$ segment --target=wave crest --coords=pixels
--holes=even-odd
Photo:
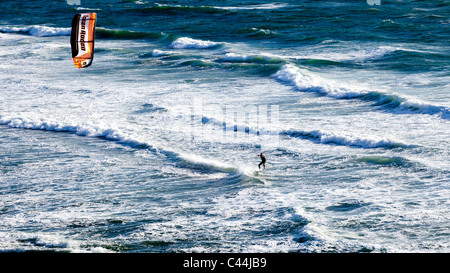
[[[282,58],[272,54],[253,54],[247,55],[243,54],[227,53],[224,57],[219,60],[219,61],[226,62],[238,62],[251,63],[272,64],[286,63],[286,60]]]
[[[355,137],[345,136],[339,136],[331,133],[323,132],[318,130],[312,131],[290,130],[285,130],[280,132],[280,134],[298,138],[307,139],[323,144],[329,144],[333,145],[354,147],[361,148],[381,148],[385,149],[404,148],[414,148],[419,146],[413,145],[404,144],[399,142],[386,139],[368,138]]]
[[[371,149],[374,148],[393,149],[398,148],[414,148],[419,147],[416,145],[410,145],[391,140],[378,138],[366,138],[350,136],[344,136],[318,130],[309,131],[288,129],[290,130],[276,129],[271,129],[259,127],[253,127],[248,125],[236,124],[231,124],[227,122],[203,116],[201,120],[203,124],[208,124],[221,127],[226,131],[231,131],[257,135],[278,135],[309,140],[316,143],[330,145],[345,146],[357,148]]]
[[[67,28],[53,27],[37,25],[32,25],[34,26],[18,27],[2,27],[0,28],[0,32],[7,33],[27,34],[28,35],[40,37],[59,36],[69,36],[71,33],[71,28]]]
[[[301,69],[291,64],[285,64],[279,71],[273,75],[274,78],[282,82],[287,84],[294,85],[298,90],[314,92],[327,96],[338,99],[346,99],[357,98],[361,97],[362,93],[358,91],[343,87],[339,87],[338,84],[330,80],[327,80],[311,73]]]
[[[94,137],[116,142],[120,144],[138,149],[147,149],[157,154],[163,154],[169,159],[179,162],[183,162],[188,167],[197,169],[199,165],[204,170],[216,171],[230,173],[234,173],[238,172],[237,168],[224,162],[187,152],[181,151],[171,148],[163,147],[150,143],[146,140],[141,139],[137,136],[123,131],[117,128],[105,127],[88,123],[77,123],[73,124],[54,121],[16,116],[0,116],[0,125],[4,125],[13,128],[50,131],[71,133],[80,136]]]
[[[194,39],[187,37],[182,37],[177,39],[170,44],[170,47],[176,49],[208,49],[220,47],[222,44],[217,42]]]
[[[394,110],[394,109],[403,113],[414,114],[418,113],[421,114],[438,115],[442,118],[446,119],[450,119],[450,109],[447,107],[434,105],[411,98],[407,98],[394,94],[388,94],[377,91],[365,91],[347,87],[342,84],[321,77],[305,70],[299,68],[291,64],[286,64],[278,71],[272,75],[272,77],[286,84],[292,85],[297,89],[301,91],[317,93],[321,95],[337,99],[358,99],[366,101],[373,102],[373,106],[379,106],[385,109]]]

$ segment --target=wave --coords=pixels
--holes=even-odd
[[[188,61],[184,61],[178,64],[180,66],[187,66],[199,68],[206,68],[213,67],[215,64],[211,62],[203,60],[186,60]]]
[[[419,66],[422,71],[425,68],[421,65],[424,60],[431,61],[437,61],[442,62],[448,59],[448,55],[430,50],[407,48],[400,46],[380,46],[376,47],[368,48],[358,50],[346,51],[341,47],[341,52],[335,52],[311,53],[305,56],[294,56],[291,58],[304,62],[308,64],[316,62],[334,65],[346,66],[351,65],[360,65],[366,62],[378,63],[384,68],[396,70],[415,69]]]
[[[218,61],[227,62],[238,62],[268,64],[275,64],[286,63],[286,60],[282,58],[272,54],[252,54],[248,55],[231,53],[227,53],[224,57],[218,60]]]
[[[137,12],[145,14],[163,14],[176,15],[180,14],[185,15],[186,13],[197,14],[224,14],[233,13],[239,10],[271,10],[284,8],[289,6],[286,4],[278,3],[274,3],[255,5],[229,6],[216,6],[202,5],[194,6],[182,5],[178,5],[162,4],[156,3],[149,7],[137,8],[129,9],[128,12]]]
[[[320,131],[321,130],[308,131],[288,129],[289,130],[281,129],[272,129],[252,127],[247,125],[237,124],[232,124],[212,118],[202,116],[201,120],[203,124],[209,124],[222,127],[226,131],[242,132],[242,133],[258,135],[273,135],[286,136],[294,138],[299,138],[309,140],[316,143],[330,145],[345,146],[357,148],[373,149],[374,148],[390,149],[401,148],[415,148],[420,147],[417,145],[410,145],[399,142],[386,139],[374,138],[366,138],[347,136],[340,136],[332,133]]]
[[[251,27],[253,28],[244,28],[239,30],[238,33],[246,34],[249,37],[258,37],[266,39],[269,38],[276,37],[277,35],[277,33],[276,32],[269,29],[265,29],[257,28]]]
[[[286,60],[279,56],[268,54],[259,54],[245,55],[232,53],[228,53],[221,57],[215,57],[218,55],[208,56],[200,54],[193,54],[175,50],[165,50],[155,49],[150,52],[140,54],[139,58],[143,59],[150,58],[160,58],[163,60],[171,62],[176,60],[176,65],[181,66],[188,66],[200,68],[209,68],[218,67],[222,69],[237,70],[241,70],[252,75],[256,74],[260,76],[267,77],[272,75],[280,70],[281,66],[287,62]]]
[[[109,128],[87,123],[72,124],[62,123],[54,121],[46,121],[42,119],[33,119],[17,116],[0,116],[0,125],[2,125],[14,128],[60,132],[71,133],[80,136],[93,137],[116,142],[123,145],[138,149],[146,149],[158,154],[164,155],[169,159],[173,160],[189,168],[198,169],[215,172],[215,171],[238,174],[239,170],[233,166],[224,162],[194,154],[165,147],[159,147],[145,140],[140,140],[139,137],[132,134],[126,133],[119,129],[115,128]]]
[[[92,11],[90,12],[95,11],[102,11],[102,9],[98,8],[90,8],[78,7],[76,8],[75,9],[75,10],[80,11]]]
[[[170,51],[166,51],[155,49],[151,52],[151,57],[158,57],[171,55],[176,53],[177,52]]]
[[[184,15],[187,13],[196,14],[194,13],[205,14],[228,13],[233,11],[221,9],[217,7],[209,6],[195,6],[179,5],[175,5],[163,4],[155,3],[153,6],[140,8],[128,9],[129,12],[136,12],[146,14],[162,14],[175,15],[180,14]]]
[[[176,49],[208,49],[217,48],[222,46],[222,43],[215,42],[211,41],[207,41],[189,38],[190,37],[181,37],[172,42],[169,47]]]
[[[355,147],[360,148],[381,148],[385,149],[406,148],[413,148],[420,147],[417,145],[412,145],[404,144],[399,142],[386,139],[366,138],[346,136],[339,136],[331,133],[325,132],[318,130],[311,131],[291,130],[282,130],[279,134],[298,138],[307,139],[317,143],[334,145],[343,146]]]
[[[286,64],[278,71],[271,76],[283,83],[295,86],[299,91],[312,92],[325,96],[337,99],[358,99],[373,102],[373,106],[379,106],[385,109],[393,110],[397,110],[401,113],[408,113],[412,114],[417,113],[422,114],[437,115],[445,119],[450,119],[450,108],[443,106],[438,106],[419,101],[411,98],[408,99],[395,94],[388,94],[377,91],[363,91],[344,86],[341,84],[321,77],[291,64]]]
[[[168,39],[174,39],[174,35],[167,34],[160,32],[146,32],[126,30],[114,29],[109,29],[98,27],[96,29],[96,37],[101,38],[126,39],[141,39],[145,38],[152,39],[159,39],[163,40]],[[0,33],[14,33],[34,36],[39,37],[62,36],[70,36],[71,32],[71,28],[52,27],[39,25],[32,25],[34,26],[11,27],[0,27]]]
[[[381,46],[379,47],[354,51],[344,53],[338,52],[334,52],[318,54],[309,56],[310,58],[317,59],[327,60],[337,62],[344,62],[348,61],[361,62],[366,61],[377,60],[382,58],[392,53],[397,51],[401,51],[403,49],[387,46]]]
[[[282,82],[290,85],[294,85],[298,90],[304,91],[308,91],[318,93],[330,97],[340,99],[345,99],[358,98],[362,96],[362,93],[359,91],[350,90],[349,88],[339,87],[338,84],[330,80],[327,80],[305,70],[299,68],[291,64],[285,64],[279,71],[273,75],[273,79],[274,78]]]
[[[5,33],[13,33],[22,34],[40,37],[59,36],[70,36],[71,32],[71,28],[67,28],[53,27],[37,25],[31,25],[33,26],[17,27],[0,27],[0,32]]]
[[[86,136],[102,138],[113,141],[116,141],[133,147],[146,148],[152,148],[152,146],[144,142],[134,140],[128,136],[115,129],[109,128],[104,128],[97,126],[95,126],[85,123],[73,125],[69,124],[63,124],[56,122],[45,121],[41,119],[37,120],[21,117],[12,116],[8,117],[0,116],[0,125],[5,125],[9,127],[16,128],[61,132],[73,133],[80,136]]]
[[[168,39],[173,39],[173,35],[167,34],[160,32],[146,32],[138,31],[122,30],[118,29],[118,30],[102,28],[97,26],[96,31],[96,37],[102,38],[123,39],[159,39],[163,40]]]
[[[269,76],[285,84],[293,86],[298,90],[306,92],[310,92],[336,99],[357,99],[369,102],[383,110],[398,114],[421,114],[436,115],[444,119],[450,119],[450,107],[444,106],[436,105],[403,95],[385,93],[380,91],[375,91],[363,90],[357,87],[328,79],[302,68],[295,66],[291,61],[296,56],[281,56],[268,53],[248,54],[241,54],[229,52],[224,55],[213,60],[196,60],[189,60],[179,63],[183,66],[204,67],[212,67],[216,63],[220,64],[222,68],[241,69],[263,76]],[[181,37],[174,41],[171,45],[172,48],[212,48],[221,44],[216,42],[197,40],[185,37]],[[179,54],[174,51],[165,51],[154,49],[151,54],[145,54],[141,57],[177,56],[177,58],[184,58],[186,55]],[[382,53],[377,51],[371,57],[380,56],[388,52],[393,52],[399,49],[388,48]],[[364,58],[369,57],[365,54]]]
[[[284,8],[289,6],[288,4],[280,3],[270,3],[266,4],[253,5],[233,6],[215,6],[214,8],[218,9],[229,10],[271,10]]]
[[[376,165],[389,166],[399,166],[397,167],[405,166],[409,166],[412,164],[409,160],[402,157],[396,157],[376,156],[364,156],[366,157],[361,157],[356,159],[357,162],[367,163]]]

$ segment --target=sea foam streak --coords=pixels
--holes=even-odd
[[[357,99],[374,102],[373,106],[381,106],[385,109],[395,109],[409,114],[416,113],[434,115],[438,115],[444,119],[450,119],[450,108],[443,106],[438,106],[412,99],[407,99],[395,94],[388,94],[377,91],[368,91],[360,90],[345,86],[341,83],[335,82],[331,80],[323,78],[308,71],[299,68],[291,64],[285,64],[279,71],[272,75],[272,77],[284,83],[295,86],[299,91],[314,92],[329,97],[337,99]]]

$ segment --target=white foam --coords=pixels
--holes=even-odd
[[[155,57],[166,56],[171,55],[175,53],[174,51],[166,51],[155,49],[152,52],[152,56]]]
[[[450,109],[445,106],[439,106],[428,103],[415,98],[404,96],[400,96],[396,94],[388,94],[377,91],[372,91],[360,90],[341,82],[338,82],[330,79],[326,79],[312,72],[297,67],[291,64],[286,64],[276,73],[272,77],[284,83],[295,86],[298,90],[317,93],[329,97],[337,99],[360,99],[375,102],[375,105],[389,105],[388,107],[403,111],[410,113],[416,113],[434,115],[440,115],[442,119],[450,119]]]
[[[73,124],[64,122],[53,121],[37,118],[18,116],[0,116],[0,125],[4,125],[15,128],[52,131],[57,132],[69,132],[80,136],[97,137],[104,138],[111,141],[115,141],[121,144],[137,147],[149,148],[155,151],[173,155],[188,162],[227,171],[235,171],[236,169],[233,165],[217,160],[198,155],[190,152],[185,152],[174,147],[168,148],[163,144],[155,142],[151,143],[145,139],[131,133],[127,133],[120,129],[113,126],[103,126],[99,124],[93,124],[86,122]]]
[[[221,45],[221,43],[211,41],[207,41],[189,38],[190,37],[181,37],[172,42],[170,46],[171,48],[180,49],[188,49],[192,48],[197,49],[207,49],[216,47]]]
[[[103,138],[107,140],[116,142],[123,145],[134,147],[149,149],[157,153],[172,153],[179,157],[175,152],[165,149],[165,147],[156,141],[151,142],[147,139],[133,133],[125,128],[120,128],[112,124],[104,124],[101,122],[92,123],[87,121],[81,122],[72,121],[68,119],[64,119],[64,121],[46,118],[42,118],[34,115],[27,115],[12,115],[4,116],[0,115],[0,125],[5,125],[13,128],[17,128],[58,132],[66,132],[75,134],[81,136]]]
[[[385,45],[381,46],[369,46],[362,48],[359,47],[352,50],[347,49],[355,46],[351,44],[344,44],[338,48],[336,48],[340,51],[336,51],[327,47],[323,48],[324,52],[307,54],[306,58],[311,59],[318,59],[334,61],[341,62],[341,61],[346,62],[362,62],[367,61],[378,60],[393,53],[400,52],[411,52],[427,54],[439,54],[431,48],[419,49],[409,48],[408,49],[409,45],[395,45],[389,46]],[[322,42],[323,45],[325,45],[329,42],[334,42],[331,40]],[[297,56],[296,59],[305,58],[302,54],[302,56]]]
[[[419,113],[433,115],[439,115],[441,118],[446,119],[450,119],[450,108],[446,106],[444,106],[434,105],[427,102],[422,101],[416,98],[410,97],[408,96],[405,100],[401,102],[401,108],[419,112]]]
[[[285,129],[274,127],[269,128],[260,126],[259,128],[241,124],[228,124],[228,121],[224,127],[224,121],[219,121],[213,118],[202,117],[202,123],[223,127],[224,130],[229,131],[237,131],[242,133],[253,134],[262,136],[267,135],[271,136],[280,135],[288,136],[296,138],[308,139],[322,144],[326,144],[364,148],[383,148],[390,149],[399,147],[408,148],[418,147],[415,145],[410,145],[388,139],[373,137],[369,138],[367,137],[343,135],[338,135],[330,132],[326,132],[319,130],[308,131],[291,129]]]
[[[323,59],[333,61],[359,61],[359,62],[371,60],[376,60],[396,51],[401,50],[402,49],[389,46],[381,46],[372,48],[359,50],[355,51],[351,51],[346,53],[338,52],[334,52],[324,53],[309,55],[308,58]]]
[[[33,36],[43,37],[52,36],[66,36],[70,35],[71,31],[71,28],[47,27],[49,26],[32,25],[34,26],[20,27],[1,27],[0,30],[1,32],[12,33],[27,33]]]
[[[416,145],[410,145],[404,144],[399,142],[381,138],[377,138],[373,137],[371,138],[356,136],[348,136],[338,135],[328,132],[323,132],[319,130],[313,131],[287,130],[285,130],[280,132],[281,134],[308,139],[309,138],[313,139],[323,144],[330,144],[348,146],[352,147],[371,148],[387,148],[387,149],[399,147],[407,148],[416,147]]]
[[[100,11],[103,9],[95,8],[91,8],[77,7],[76,9],[79,11]]]
[[[322,77],[313,73],[299,68],[291,64],[286,64],[276,73],[272,76],[276,79],[285,83],[293,85],[300,90],[305,91],[310,91],[318,93],[334,98],[342,99],[345,98],[357,98],[366,92],[355,90],[350,89],[349,87],[343,86],[343,83],[338,83],[332,80],[322,78]]]
[[[221,60],[220,58],[221,61],[230,62],[244,62],[265,63],[276,63],[285,62],[285,60],[278,56],[269,53],[251,54],[246,55],[246,54],[227,53]]]
[[[210,158],[206,158],[192,153],[186,153],[180,152],[179,154],[180,158],[181,158],[190,162],[197,164],[203,165],[216,167],[222,169],[233,169],[235,168],[231,165],[226,163],[215,159]]]

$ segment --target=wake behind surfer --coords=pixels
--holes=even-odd
[[[261,161],[258,165],[259,170],[261,166],[262,164],[264,168],[263,170],[265,171],[265,167],[266,159],[264,155],[263,154],[262,152],[260,155],[256,155],[261,158]]]

